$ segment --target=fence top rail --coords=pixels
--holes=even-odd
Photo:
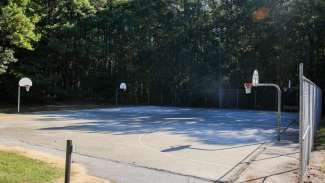
[[[309,84],[315,85],[318,89],[322,89],[320,87],[306,77],[304,76],[303,75],[303,80],[306,80],[304,81],[311,83]]]

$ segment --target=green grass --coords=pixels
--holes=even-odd
[[[63,175],[63,170],[52,166],[44,162],[28,158],[14,153],[2,152],[0,150],[0,183],[50,183]]]

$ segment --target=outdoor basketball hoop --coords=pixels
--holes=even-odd
[[[259,77],[258,70],[254,70],[252,78],[252,86],[255,86],[259,84]]]
[[[122,82],[120,85],[120,89],[124,91],[126,91],[127,88],[126,83]]]
[[[273,87],[277,89],[277,102],[278,106],[277,117],[277,127],[278,135],[277,139],[279,142],[280,138],[280,135],[281,131],[280,127],[281,121],[281,96],[282,94],[281,89],[277,84],[269,83],[259,83],[259,77],[258,70],[254,70],[252,78],[252,83],[244,83],[245,91],[246,94],[250,94],[251,92],[252,87]],[[291,84],[292,83],[288,84],[291,85]]]
[[[244,83],[245,91],[246,94],[251,94],[251,89],[259,84],[259,77],[258,70],[254,70],[252,78],[252,82],[250,83]]]
[[[252,87],[253,87],[252,83],[244,83],[245,91],[246,94],[250,94],[251,92]]]
[[[31,79],[25,77],[21,79],[20,79],[19,83],[19,87],[24,87],[28,93],[28,90],[29,92],[31,85],[32,87],[32,83]]]
[[[29,92],[31,86],[25,86],[26,91]]]
[[[20,88],[23,87],[25,88],[28,93],[30,90],[31,85],[32,87],[32,83],[31,79],[30,79],[26,77],[25,77],[21,79],[20,78],[18,85],[18,105],[17,110],[19,114],[20,110]]]
[[[121,90],[122,90],[124,94],[125,90],[126,92],[127,86],[125,82],[121,82],[123,83],[120,83],[119,88],[116,88],[115,103],[117,106],[118,104],[118,95],[120,94],[118,94],[120,89]]]

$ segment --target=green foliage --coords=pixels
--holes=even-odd
[[[1,60],[0,69],[0,74],[5,73],[5,72],[7,69],[7,65],[12,62],[14,62],[17,60],[15,59],[13,54],[14,54],[13,50],[7,49],[5,49],[0,46],[0,62]]]
[[[17,61],[13,55],[16,48],[21,48],[29,50],[33,50],[33,43],[34,43],[40,40],[40,34],[36,33],[36,29],[35,25],[39,20],[39,16],[35,15],[30,15],[33,11],[29,0],[10,0],[5,4],[0,4],[0,74],[5,72],[8,64]]]
[[[1,35],[5,35],[4,36],[5,41],[9,42],[11,46],[16,46],[22,48],[28,49],[29,50],[33,50],[32,43],[37,41],[40,39],[40,35],[35,32],[35,25],[39,20],[39,16],[30,16],[26,15],[26,9],[28,5],[28,0],[21,0],[19,1],[9,1],[7,5],[1,8],[1,12],[0,27]]]
[[[192,104],[183,102],[190,96],[196,96],[195,103],[202,104],[201,97],[214,96],[221,83],[223,88],[242,88],[242,83],[250,80],[253,69],[258,68],[263,75],[263,80],[278,83],[284,87],[289,79],[297,83],[297,70],[299,62],[304,62],[308,73],[312,73],[310,77],[320,85],[325,87],[325,82],[321,80],[325,74],[324,59],[325,42],[324,37],[325,3],[321,0],[306,1],[302,0],[287,1],[265,0],[233,1],[181,0],[90,0],[48,1],[44,3],[34,0],[13,0],[2,7],[14,9],[6,11],[8,15],[14,13],[30,26],[24,26],[29,34],[19,34],[24,37],[16,36],[11,32],[25,32],[14,27],[16,19],[8,20],[3,29],[12,31],[0,31],[0,33],[7,32],[5,41],[28,50],[39,38],[38,32],[42,32],[42,37],[34,52],[17,51],[18,63],[12,65],[6,78],[14,78],[19,74],[30,75],[38,85],[33,97],[48,103],[49,98],[104,101],[113,101],[116,88],[121,81],[127,82],[130,90],[128,94],[131,103],[141,103],[151,101],[156,104],[162,98],[171,99],[166,103],[181,104]],[[5,50],[8,46],[2,46]]]
[[[76,15],[79,16],[83,17],[91,15],[95,13],[95,11],[94,6],[91,5],[89,1],[90,0],[73,0],[73,8],[75,12]]]

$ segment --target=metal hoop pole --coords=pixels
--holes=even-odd
[[[17,110],[19,114],[20,111],[20,87],[18,84],[18,103]]]
[[[281,131],[280,127],[281,121],[281,96],[282,92],[280,87],[278,85],[271,83],[259,83],[261,84],[256,84],[255,87],[265,86],[268,87],[275,87],[277,89],[278,99],[278,104],[277,121],[277,129],[278,133],[277,140],[280,141],[280,135]]]

